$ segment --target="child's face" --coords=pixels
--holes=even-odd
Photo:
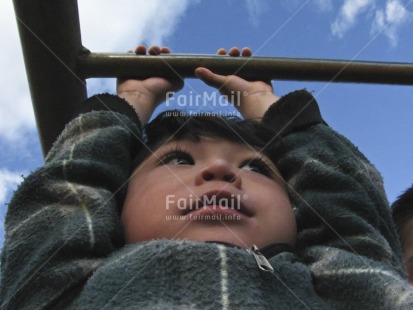
[[[184,239],[196,241],[219,241],[233,244],[246,248],[254,244],[260,248],[270,244],[280,242],[294,244],[296,237],[296,222],[284,184],[274,164],[267,158],[248,146],[217,139],[203,139],[199,142],[176,141],[165,144],[158,149],[137,168],[131,178],[126,199],[121,217],[127,243],[132,243],[159,238],[174,239]]]

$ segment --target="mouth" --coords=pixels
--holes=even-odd
[[[192,203],[189,207],[185,209],[183,215],[187,215],[188,214],[199,210],[206,209],[210,212],[214,214],[223,212],[228,213],[238,213],[244,215],[248,217],[252,217],[253,215],[252,211],[243,203],[244,197],[239,194],[235,194],[220,190],[216,190],[205,193]]]

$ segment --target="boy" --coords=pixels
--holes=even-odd
[[[241,130],[247,123],[226,130],[231,124],[210,118],[214,123],[210,130],[197,134],[198,128],[207,128],[209,121],[203,122],[203,117],[190,117],[182,120],[180,125],[168,129],[167,122],[155,121],[146,133],[166,129],[164,134],[146,141],[147,147],[151,148],[150,152],[144,149],[145,153],[150,156],[135,170],[130,179],[128,193],[123,209],[121,220],[126,236],[126,242],[137,242],[156,238],[181,239],[204,241],[211,240],[225,242],[248,248],[255,244],[260,248],[275,242],[294,244],[296,233],[295,219],[289,201],[285,186],[276,167],[268,158],[264,162],[263,158],[251,143],[244,143],[252,137],[247,137],[247,130]],[[177,82],[165,83],[165,79],[152,78],[151,83],[159,83],[159,87],[149,86],[152,97],[158,91],[162,93],[162,98],[140,98],[146,90],[135,90],[141,88],[140,81],[130,80],[118,83],[118,94],[130,103],[135,109],[143,122],[149,119],[159,101],[164,98],[162,87],[166,91],[182,86]],[[278,99],[274,94],[270,83],[259,82],[249,83],[240,79],[236,79],[238,89],[233,94],[244,94],[252,89],[253,93],[238,99],[231,96],[234,100],[243,99],[239,110],[247,119],[259,118],[268,107]],[[194,157],[194,163],[181,169],[176,164],[162,163],[162,154],[169,149],[174,156]],[[245,168],[239,165],[251,165],[254,160],[262,162],[272,172],[270,177],[266,177],[259,173],[245,173]],[[216,200],[218,196],[222,200],[227,200],[240,207],[230,205],[224,208],[215,205],[205,206],[194,206],[194,200]],[[217,221],[201,220],[215,214],[224,215],[242,216],[242,219],[222,222],[223,216],[216,216]],[[268,139],[260,143],[261,149],[271,139],[263,127],[260,131],[255,124],[248,129],[256,132],[255,136],[267,135]],[[203,68],[199,68],[196,72],[208,82],[215,82],[207,77],[212,73]],[[227,88],[228,92],[234,91],[233,80],[229,83],[218,81],[218,85]],[[241,211],[241,202],[243,211],[249,208],[255,212],[254,217],[238,212],[232,213],[229,211]],[[159,50],[155,47],[151,47],[150,54],[168,53],[169,49]],[[187,214],[188,219],[169,221],[168,219]],[[146,49],[142,46],[138,46],[136,54],[146,54]],[[237,135],[242,137],[238,143],[228,143],[228,140],[235,140]],[[180,206],[170,206],[169,202],[179,202]],[[243,49],[243,55],[251,54],[249,49]],[[178,141],[174,138],[178,133],[181,137]],[[192,141],[195,134],[200,141]],[[255,103],[258,95],[260,106]],[[224,181],[225,177],[229,177],[230,182]],[[221,139],[216,139],[220,131]],[[203,175],[208,174],[209,180]],[[145,104],[143,111],[142,100]]]
[[[411,186],[401,195],[397,199],[392,205],[392,215],[397,231],[399,235],[402,247],[403,257],[403,261],[408,274],[410,284],[413,284],[413,230],[412,232],[413,224],[413,186]]]
[[[82,114],[70,123],[47,156],[45,165],[26,179],[10,203],[6,221],[6,238],[2,256],[2,308],[28,308],[123,309],[127,308],[156,309],[398,309],[412,307],[412,291],[405,280],[400,258],[400,250],[378,173],[350,142],[324,124],[313,96],[304,91],[293,92],[279,99],[273,94],[269,83],[246,81],[238,77],[217,75],[203,67],[195,72],[207,84],[221,88],[222,93],[248,93],[237,108],[246,119],[257,119],[272,133],[269,137],[265,135],[266,145],[257,144],[245,154],[246,149],[224,137],[199,134],[191,141],[185,133],[182,139],[173,137],[185,123],[167,117],[164,121],[172,123],[175,129],[168,135],[149,130],[155,139],[142,142],[140,124],[146,123],[154,109],[168,91],[178,90],[183,84],[159,78],[119,81],[117,93],[127,101],[108,95],[90,98],[83,106]],[[229,226],[240,239],[223,237],[225,230],[213,223],[211,234],[201,223],[188,222],[194,227],[193,234],[178,238],[186,227],[174,228],[164,215],[151,223],[160,206],[165,211],[166,205],[154,203],[153,217],[147,209],[159,193],[134,195],[143,186],[159,183],[165,189],[160,196],[162,201],[171,189],[178,192],[175,182],[192,183],[190,188],[195,194],[195,187],[213,184],[214,188],[193,197],[210,199],[218,193],[215,186],[226,188],[225,198],[235,197],[248,178],[251,195],[263,189],[250,187],[262,182],[264,177],[269,190],[275,192],[271,199],[281,199],[276,205],[282,216],[288,219],[289,203],[296,209],[297,234],[288,225],[280,230],[269,226],[268,236],[249,236],[244,228],[254,228],[254,207],[263,210],[262,225],[278,225],[264,217],[276,215],[258,197],[254,204],[230,211],[232,215],[242,213],[242,227]],[[277,168],[286,182],[290,203],[285,198],[282,184],[276,174],[257,175],[266,170],[251,164],[256,162],[256,149],[270,160],[269,170]],[[224,151],[211,152],[202,146],[208,143],[223,143],[223,147],[232,151],[230,159]],[[158,150],[169,145],[163,142],[185,143],[184,148],[157,154]],[[134,231],[138,224],[156,230],[160,225],[167,230],[151,235],[145,231]],[[195,203],[194,212],[223,211],[223,205],[214,203],[203,211]],[[124,190],[137,156],[138,167],[130,182],[128,194]],[[245,250],[252,243],[260,244],[262,254],[255,249]],[[172,180],[168,174],[177,171],[180,177]],[[170,211],[179,209],[179,205],[173,201]],[[147,177],[149,184],[138,175],[141,171]],[[186,169],[193,171],[187,180]],[[143,54],[147,51],[140,47],[137,52]],[[294,244],[296,253],[286,244]],[[165,183],[163,177],[169,178],[170,183]],[[184,211],[192,211],[185,204]],[[228,205],[234,209],[234,201]]]

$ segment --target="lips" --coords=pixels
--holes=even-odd
[[[202,208],[210,208],[213,213],[212,209],[213,210],[219,210],[217,211],[225,210],[234,211],[245,215],[252,218],[253,214],[242,202],[243,198],[241,194],[235,194],[225,191],[219,190],[215,190],[203,194],[189,206],[189,208],[185,209],[183,214],[185,215],[198,210]]]

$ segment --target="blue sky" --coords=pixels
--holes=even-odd
[[[167,45],[176,53],[190,53],[213,54],[219,47],[250,46],[256,56],[265,56],[401,62],[413,62],[413,0],[238,0],[117,0],[78,0],[79,5],[83,45],[95,52],[124,52],[140,43]],[[281,95],[297,89],[306,88],[312,92],[319,103],[323,115],[329,125],[350,139],[364,153],[383,175],[386,190],[390,203],[406,188],[413,183],[413,139],[409,138],[413,130],[413,88],[409,86],[397,86],[379,85],[273,81],[276,94]],[[0,248],[3,241],[3,220],[11,195],[24,176],[41,165],[43,160],[38,140],[13,8],[11,2],[2,0],[2,9],[0,13],[0,36],[3,42],[0,54],[0,81],[3,86],[0,96],[0,168]],[[114,92],[114,79],[94,79],[87,82],[89,95],[101,92]],[[186,81],[186,85],[180,94],[189,96],[200,93],[212,94],[213,90],[192,79]],[[192,106],[193,111],[199,108]]]

